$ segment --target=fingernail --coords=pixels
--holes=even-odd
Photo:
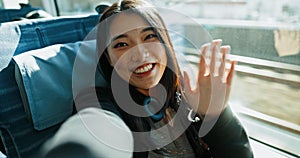
[[[220,47],[223,49],[224,49],[228,51],[227,54],[229,54],[231,49],[231,46],[229,45],[225,45]]]
[[[213,44],[216,46],[220,46],[222,43],[222,39],[215,39],[217,40],[213,40]]]
[[[209,49],[211,44],[209,43],[202,45],[201,49],[201,53],[204,53],[201,55],[205,55],[207,50]]]

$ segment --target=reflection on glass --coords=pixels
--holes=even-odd
[[[300,53],[300,31],[290,30],[275,30],[274,33],[274,37],[275,47],[280,57],[281,56],[295,55],[299,53]]]

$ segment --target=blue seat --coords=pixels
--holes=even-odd
[[[21,18],[25,18],[28,13],[32,11],[39,10],[40,10],[40,8],[34,7],[33,7],[29,4],[20,4],[21,9],[0,9],[0,23],[13,21],[16,20],[20,19]]]
[[[9,22],[0,24],[0,45],[2,45],[0,58],[0,135],[5,147],[6,155],[13,158],[17,157],[29,157],[34,156],[34,152],[38,149],[41,144],[55,133],[58,128],[59,128],[60,124],[55,125],[40,131],[36,130],[26,116],[24,105],[15,76],[16,71],[14,61],[12,60],[13,56],[20,54],[27,51],[53,45],[55,44],[82,41],[91,30],[96,26],[99,16],[100,15],[89,15],[91,16],[77,17],[51,18],[52,19],[39,19],[27,21]]]

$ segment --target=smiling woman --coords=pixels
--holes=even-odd
[[[232,67],[225,73],[225,67],[226,55],[231,47],[221,45],[222,40],[214,40],[211,44],[203,45],[201,52],[201,58],[199,66],[198,82],[196,89],[192,91],[188,74],[181,75],[174,49],[165,25],[155,8],[144,1],[124,0],[107,8],[101,17],[98,26],[97,49],[100,57],[99,65],[110,87],[96,87],[97,95],[99,99],[112,98],[100,103],[109,104],[117,108],[123,120],[132,131],[134,140],[134,157],[153,157],[160,156],[171,157],[175,156],[192,157],[206,157],[210,156],[219,157],[226,155],[230,157],[253,157],[245,131],[232,114],[230,108],[226,106],[235,63],[231,62]],[[205,54],[211,53],[210,64],[204,60]],[[202,125],[211,126],[212,129],[198,130]],[[220,59],[216,57],[218,52],[223,55]],[[222,63],[216,68],[217,62]],[[218,92],[214,88],[218,87]]]
[[[121,77],[132,85],[139,88],[139,91],[145,94],[145,95],[149,95],[147,91],[143,91],[152,88],[159,82],[163,74],[167,64],[167,58],[165,49],[163,44],[161,44],[159,39],[155,32],[154,28],[150,27],[140,16],[134,14],[128,15],[124,14],[120,15],[113,19],[111,23],[110,34],[113,39],[107,49],[110,63]],[[117,27],[121,25],[123,27]],[[127,67],[123,65],[129,65]]]

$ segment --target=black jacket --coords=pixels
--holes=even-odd
[[[199,122],[193,123],[188,126],[185,133],[193,149],[196,156],[200,158],[212,157],[215,158],[252,158],[253,154],[249,142],[248,137],[243,127],[239,121],[236,117],[232,112],[229,106],[222,113],[213,127],[203,138],[199,138],[198,133],[201,125],[201,121]],[[126,113],[119,108],[114,100],[111,90],[108,88],[102,88],[98,87],[96,90],[98,99],[103,109],[111,111],[119,115],[123,119],[126,124],[133,120],[127,120]],[[148,152],[136,152],[133,156],[139,158],[148,157]],[[144,99],[143,95],[137,97],[139,102]]]

